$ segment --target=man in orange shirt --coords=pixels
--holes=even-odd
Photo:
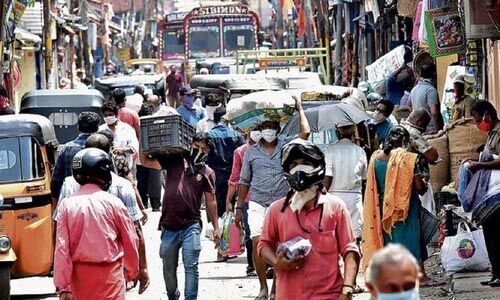
[[[351,300],[352,296],[360,258],[359,250],[356,244],[356,238],[351,227],[349,212],[342,200],[323,191],[323,183],[325,175],[325,162],[324,155],[318,147],[308,141],[297,139],[282,147],[281,163],[286,178],[291,188],[286,198],[279,200],[271,205],[265,218],[265,222],[258,246],[258,253],[275,268],[276,276],[276,299]],[[276,246],[298,237],[309,240],[313,247],[307,256],[299,255],[292,257],[286,248],[276,253]],[[339,264],[340,255],[344,261],[344,277],[342,276]]]

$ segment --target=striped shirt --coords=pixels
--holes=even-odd
[[[290,189],[285,179],[281,165],[281,149],[285,142],[280,139],[272,155],[268,155],[259,143],[248,147],[244,157],[239,184],[250,187],[250,201],[253,201],[263,206],[267,207],[276,201],[284,197]]]

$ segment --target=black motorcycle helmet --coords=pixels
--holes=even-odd
[[[71,166],[74,179],[81,185],[92,183],[96,184],[104,190],[107,190],[111,184],[112,177],[111,176],[111,171],[113,167],[112,161],[107,153],[97,148],[88,148],[78,152],[74,157]]]
[[[300,139],[295,139],[283,147],[281,151],[281,163],[286,179],[290,186],[295,191],[302,191],[316,184],[319,184],[323,182],[325,175],[325,160],[323,152],[315,145],[308,141]],[[313,165],[314,169],[310,174],[302,171],[298,171],[293,174],[290,174],[290,167],[292,162],[301,159],[308,162]]]

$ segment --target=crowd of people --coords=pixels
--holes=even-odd
[[[208,95],[201,101],[201,95],[184,84],[174,67],[167,78],[166,104],[156,95],[146,95],[140,85],[134,89],[134,95],[126,97],[123,90],[115,89],[111,99],[101,107],[105,123],[99,127],[100,117],[94,113],[81,113],[78,119],[80,135],[65,145],[56,162],[51,187],[53,197],[59,200],[54,216],[57,226],[54,280],[61,299],[124,299],[126,289],[139,282],[139,294],[147,290],[149,279],[142,224],[147,220],[146,208],[150,204],[153,211],[160,211],[161,244],[159,249],[168,299],[179,299],[181,294],[177,281],[178,259],[181,252],[185,274],[184,299],[198,299],[198,265],[201,248],[202,206],[205,205],[210,230],[205,233],[218,247],[222,238],[218,220],[226,213],[233,213],[237,226],[244,229],[247,260],[246,272],[248,276],[257,275],[260,285],[256,299],[352,299],[353,294],[363,291],[356,280],[359,269],[366,273],[366,287],[375,299],[418,299],[419,288],[444,284],[426,276],[424,265],[428,255],[420,221],[422,205],[419,195],[424,195],[429,189],[429,164],[439,164],[438,151],[424,138],[424,134],[444,129],[434,80],[434,65],[423,66],[419,79],[406,63],[387,80],[387,95],[378,97],[371,119],[362,125],[367,135],[357,135],[359,123],[336,128],[337,142],[323,150],[307,140],[312,132],[300,99],[295,98],[295,109],[299,117],[300,131],[295,139],[287,140],[280,134],[282,123],[266,120],[247,133],[237,132],[222,121],[226,112],[224,104],[219,98]],[[139,116],[177,114],[197,130],[188,152],[183,155],[145,155],[139,148],[141,133]],[[489,132],[485,150],[492,155],[489,160],[471,161],[469,167],[472,172],[500,169],[500,123],[495,109],[489,102],[473,100],[464,94],[463,76],[455,79],[455,105],[452,118],[472,117],[480,130]],[[471,206],[489,210],[481,215],[493,276],[485,285],[500,286],[499,240],[494,230],[495,223],[500,220],[499,193],[490,193],[487,199],[471,199]],[[292,255],[286,248],[277,250],[277,246],[297,238],[309,240],[310,251]],[[411,113],[403,120],[395,120],[393,111],[404,105],[411,106]],[[269,288],[267,280],[271,269],[274,276],[273,286]],[[230,259],[217,253],[218,262]],[[161,200],[161,185],[165,192]]]

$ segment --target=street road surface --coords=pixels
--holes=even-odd
[[[247,277],[245,272],[246,268],[246,254],[228,262],[218,263],[214,262],[216,258],[216,251],[213,243],[202,235],[202,249],[200,258],[199,273],[200,278],[199,287],[199,300],[212,299],[228,300],[243,299],[253,299],[257,296],[259,289],[257,277]],[[137,288],[127,293],[127,299],[134,300],[163,300],[167,298],[162,272],[162,262],[158,253],[160,242],[160,233],[157,229],[160,213],[149,211],[149,220],[144,227],[148,263],[151,283],[145,294],[138,295]],[[54,293],[53,277],[37,277],[32,278],[12,280],[12,292],[14,300],[43,299],[59,299]],[[178,271],[179,286],[182,294],[184,288],[184,272],[182,262],[180,259]],[[369,300],[368,294],[355,296],[355,300]],[[205,217],[205,211],[201,214]],[[271,280],[268,285],[271,286]]]

